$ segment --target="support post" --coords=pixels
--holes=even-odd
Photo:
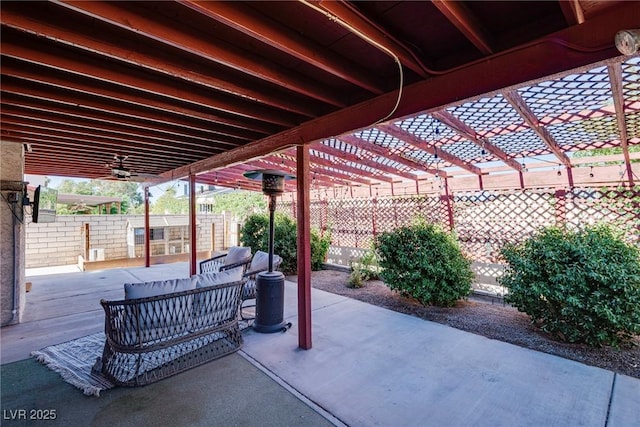
[[[196,269],[197,261],[196,228],[196,176],[192,173],[189,177],[189,186],[190,190],[189,199],[189,219],[190,239],[189,243],[190,253],[190,275],[193,275],[197,273]]]
[[[149,187],[145,185],[144,192],[144,224],[145,228],[144,237],[145,267],[150,267],[150,230],[149,207]]]
[[[297,249],[298,291],[299,348],[307,350],[312,348],[311,324],[311,264],[310,241],[310,181],[309,150],[307,146],[297,146]]]

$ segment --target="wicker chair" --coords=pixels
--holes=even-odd
[[[245,304],[246,301],[255,300],[257,291],[256,282],[257,274],[263,271],[268,271],[268,253],[261,251],[257,251],[254,255],[248,268],[248,270],[243,276],[244,284],[242,298],[241,308],[240,312],[242,320],[252,320],[256,317],[254,316],[245,317],[243,309],[248,308],[255,307],[255,301],[249,304]],[[274,254],[273,263],[274,271],[277,271],[283,259],[279,256]]]
[[[234,246],[229,248],[229,251],[225,254],[219,255],[200,262],[199,267],[200,273],[210,273],[228,270],[233,268],[242,267],[244,272],[246,272],[251,262],[251,247],[244,247]]]

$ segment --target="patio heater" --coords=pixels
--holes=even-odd
[[[278,170],[259,170],[244,173],[245,177],[256,180],[262,180],[262,192],[269,197],[269,231],[268,254],[268,271],[258,273],[256,279],[256,315],[253,327],[256,332],[265,333],[272,333],[286,330],[286,325],[283,319],[284,301],[284,273],[273,270],[274,242],[274,218],[276,206],[276,197],[284,192],[285,184],[285,179],[293,179],[294,177]]]

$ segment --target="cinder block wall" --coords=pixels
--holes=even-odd
[[[83,253],[84,241],[83,237],[85,224],[89,224],[89,249],[101,248],[105,249],[105,260],[123,258],[127,258],[127,221],[134,218],[143,219],[143,215],[67,215],[69,216],[57,216],[55,223],[29,223],[26,232],[26,268],[76,264],[79,256]],[[222,250],[224,238],[224,215],[218,214],[204,214],[197,217],[198,222],[197,247],[199,251],[212,250],[212,227],[215,227],[215,233],[213,237],[216,250]],[[183,214],[184,220],[188,218]]]

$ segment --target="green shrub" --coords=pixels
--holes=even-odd
[[[368,279],[362,269],[357,264],[352,267],[352,271],[348,279],[347,286],[351,288],[360,288],[364,287],[365,283]]]
[[[282,257],[282,263],[279,269],[285,272],[297,272],[297,227],[295,222],[289,217],[276,211],[274,225],[274,253]],[[251,247],[253,252],[260,250],[268,252],[269,224],[269,218],[268,214],[255,214],[248,217],[245,221],[241,229],[241,243],[245,246]],[[319,269],[326,257],[330,243],[330,234],[320,237],[316,230],[311,230],[311,251],[312,269]]]
[[[350,266],[352,270],[348,282],[348,287],[355,288],[359,288],[364,287],[366,281],[380,278],[379,277],[379,266],[375,249],[371,249],[366,251],[362,257],[359,260],[350,262]]]
[[[311,264],[312,270],[321,270],[322,264],[326,261],[327,253],[328,253],[331,241],[331,234],[327,232],[322,237],[316,230],[312,229],[311,232]]]
[[[570,231],[554,227],[549,227],[518,245],[507,245],[500,251],[508,265],[500,283],[510,290],[505,300],[532,317],[532,322],[540,325],[541,329],[563,340],[571,342],[582,342],[593,346],[610,345],[616,346],[630,338],[632,334],[640,334],[640,250],[624,241],[619,233],[606,226],[600,225],[586,228],[580,231]]]
[[[468,295],[471,290],[471,285],[474,275],[470,267],[471,262],[464,256],[454,235],[443,230],[435,225],[421,222],[410,226],[399,228],[391,232],[386,232],[377,237],[377,248],[381,270],[380,276],[391,289],[400,291],[403,295],[413,297],[425,305],[453,306],[457,300]]]

